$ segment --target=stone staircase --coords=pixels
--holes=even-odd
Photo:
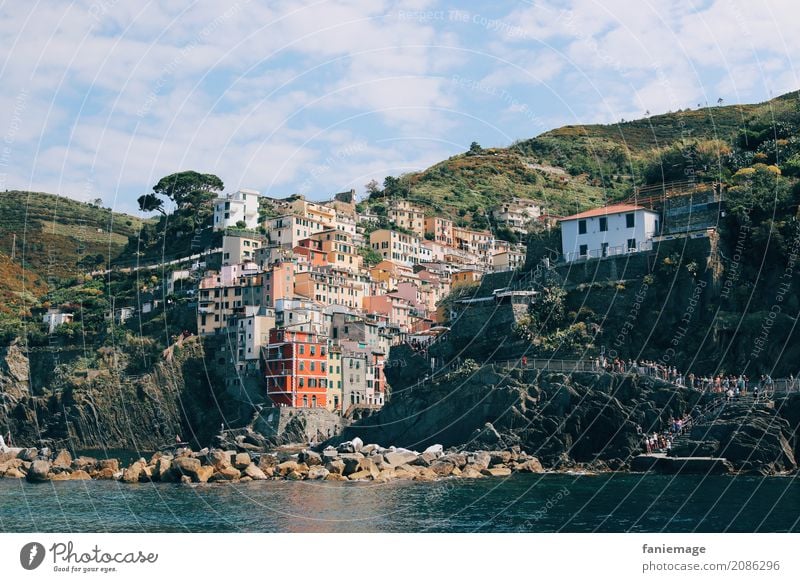
[[[734,405],[738,407],[745,406],[751,408],[764,406],[768,407],[772,405],[771,401],[761,397],[757,399],[751,394],[747,394],[729,401],[724,396],[709,403],[700,410],[699,414],[693,416],[684,424],[680,435],[673,440],[669,455],[675,457],[711,457],[720,445],[717,441],[706,437],[710,426],[722,413],[728,407]]]

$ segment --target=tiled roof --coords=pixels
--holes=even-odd
[[[558,219],[562,221],[588,218],[635,211],[640,210],[650,210],[642,206],[630,204],[615,204],[593,209],[573,215]]]

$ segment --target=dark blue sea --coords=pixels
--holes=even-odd
[[[608,474],[594,476],[555,474],[542,475],[518,474],[504,479],[448,480],[431,483],[393,482],[388,484],[278,481],[199,485],[157,484],[127,485],[111,481],[59,482],[32,485],[20,480],[0,479],[0,529],[4,532],[793,532],[800,531],[800,479],[789,477],[709,477]]]

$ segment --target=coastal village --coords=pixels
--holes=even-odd
[[[253,190],[239,190],[213,198],[204,243],[192,244],[191,253],[113,269],[146,282],[133,304],[114,304],[105,319],[123,326],[140,315],[166,312],[179,300],[195,325],[174,334],[153,377],[171,374],[170,362],[186,348],[223,382],[221,396],[240,407],[238,421],[224,418],[218,432],[193,441],[213,444],[194,453],[178,434],[148,461],[140,458],[123,471],[89,459],[81,477],[195,482],[249,479],[431,480],[451,476],[505,476],[513,472],[575,469],[653,471],[669,473],[756,471],[776,475],[796,468],[783,428],[770,425],[777,397],[797,389],[795,378],[750,380],[742,371],[699,375],[675,367],[666,351],[659,360],[633,359],[617,351],[619,334],[607,351],[582,340],[583,357],[537,355],[534,343],[547,332],[519,333],[553,289],[586,291],[585,283],[624,292],[626,280],[643,292],[673,263],[674,248],[688,249],[687,263],[718,260],[712,248],[728,205],[724,185],[686,181],[639,189],[628,199],[565,216],[555,216],[536,200],[516,198],[489,209],[491,229],[479,230],[407,198],[381,196],[358,202],[354,190],[336,194],[328,201],[310,201],[300,194],[277,200]],[[770,460],[751,464],[752,442],[729,451],[741,416],[770,439],[758,445]],[[61,306],[51,306],[43,317],[42,328],[53,335],[76,315]],[[693,279],[693,301],[681,320],[690,319],[705,286],[727,287],[709,268],[707,278]],[[53,479],[50,461],[28,480]],[[621,390],[617,408],[608,408],[606,390]],[[184,368],[178,383],[191,386]],[[566,414],[577,419],[571,424],[558,423]],[[652,262],[658,250],[665,252],[658,266]],[[447,399],[457,385],[459,403]],[[598,456],[595,443],[609,443]],[[659,409],[651,404],[660,398],[667,403]],[[628,318],[639,312],[634,301]]]
[[[380,408],[385,403],[387,387],[383,371],[390,347],[401,342],[423,345],[445,331],[440,303],[453,289],[477,283],[484,273],[512,271],[525,263],[526,245],[497,239],[488,231],[460,227],[446,217],[427,214],[423,207],[403,199],[388,201],[382,215],[357,210],[355,191],[339,193],[327,202],[313,202],[298,194],[284,199],[269,198],[256,191],[243,189],[214,199],[213,226],[220,246],[173,262],[164,292],[196,300],[197,335],[220,337],[217,364],[225,369],[227,391],[257,398],[265,393],[276,407],[321,408],[343,415]],[[492,209],[494,222],[524,237],[533,222],[553,226],[556,221],[533,201],[518,199]],[[147,313],[164,308],[157,289],[137,305],[117,305],[109,316],[122,325],[138,312]],[[54,307],[42,317],[49,332],[73,320],[73,314]]]
[[[181,296],[196,302],[196,335],[218,338],[216,364],[225,380],[227,392],[242,401],[257,402],[267,398],[276,408],[323,409],[352,420],[382,408],[389,390],[384,372],[391,346],[403,343],[422,348],[448,331],[449,315],[441,303],[452,291],[477,284],[485,274],[512,271],[525,265],[526,244],[497,239],[491,231],[458,226],[452,218],[431,213],[430,208],[403,198],[388,199],[359,212],[355,190],[335,194],[330,200],[314,202],[299,194],[283,199],[265,197],[255,190],[241,189],[213,200],[213,229],[220,246],[171,261],[164,290],[154,289],[133,305],[116,305],[107,317],[122,325],[137,313],[148,314],[165,307],[158,295]],[[654,204],[623,203],[597,208],[566,217],[551,215],[535,200],[515,198],[489,210],[495,230],[514,233],[517,240],[525,240],[530,231],[560,228],[562,244],[557,262],[568,263],[651,250],[654,240],[679,236],[706,236],[717,217],[719,194],[684,196],[678,184],[669,209],[656,212]],[[54,306],[42,318],[50,334],[75,315]],[[675,219],[688,213],[694,217],[690,227]],[[195,334],[187,329],[176,340],[180,342]]]

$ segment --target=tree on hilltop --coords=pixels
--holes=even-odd
[[[216,193],[222,191],[224,187],[222,180],[214,174],[203,174],[193,171],[185,171],[165,176],[153,188],[154,193],[172,200],[181,209],[188,207],[197,208],[208,203],[216,197]]]
[[[140,196],[137,200],[140,211],[145,212],[150,212],[157,211],[162,214],[165,214],[163,206],[163,202],[156,194],[148,193]]]

